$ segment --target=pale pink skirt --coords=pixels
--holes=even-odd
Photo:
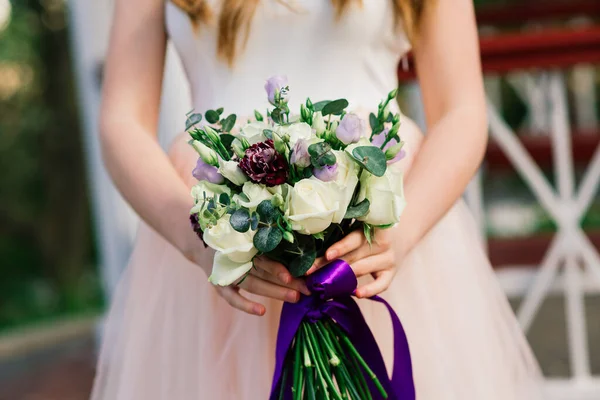
[[[267,313],[262,317],[251,316],[235,310],[218,296],[199,267],[189,262],[175,249],[145,224],[141,224],[132,257],[117,291],[107,320],[92,400],[219,400],[223,399],[252,400],[268,398],[273,369],[275,342],[281,304],[275,301],[266,301]],[[541,377],[538,366],[482,249],[472,217],[464,203],[460,200],[400,265],[394,282],[383,296],[395,309],[406,329],[411,352],[418,400],[532,400],[540,397]],[[367,300],[358,301],[391,370],[392,338],[391,323],[384,307]],[[189,176],[195,162],[195,156],[180,140],[170,153],[182,176]],[[404,123],[400,134],[408,143],[408,154],[415,156],[421,135],[413,124]],[[407,169],[411,161],[410,156],[401,167]]]

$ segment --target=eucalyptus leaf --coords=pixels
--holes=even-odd
[[[228,194],[226,193],[221,193],[219,197],[219,202],[224,205],[226,205],[226,206],[230,204],[230,198]]]
[[[230,132],[232,128],[236,125],[235,124],[237,118],[236,114],[231,114],[221,122],[222,130],[225,132]]]
[[[213,110],[207,110],[205,114],[206,121],[212,124],[217,123],[219,120],[219,114],[217,111]]]
[[[327,105],[325,105],[321,111],[323,116],[326,116],[331,114],[336,115],[338,115],[342,113],[345,108],[349,105],[348,101],[345,99],[340,99],[329,102]]]
[[[377,118],[374,113],[370,113],[369,117],[369,121],[371,129],[375,129],[379,124],[379,122]]]
[[[272,111],[270,117],[271,115],[272,120],[277,123],[280,124],[283,122],[283,117],[282,110],[278,108],[277,108]]]
[[[233,229],[237,231],[242,233],[247,232],[251,225],[250,216],[248,210],[244,208],[240,208],[233,213],[230,217],[230,223]]]
[[[190,115],[189,116],[186,121],[186,131],[193,127],[195,125],[202,121],[202,114],[198,113],[195,113]]]
[[[313,104],[313,108],[315,112],[322,111],[323,107],[325,107],[328,103],[332,102],[329,100],[325,100]]]
[[[258,214],[255,212],[253,212],[250,218],[250,227],[252,230],[256,230],[258,228],[259,220]]]
[[[257,207],[257,212],[260,218],[260,221],[270,224],[274,223],[278,219],[281,214],[280,210],[272,204],[271,200],[263,200]]]
[[[387,160],[382,150],[374,146],[360,146],[353,149],[352,154],[356,161],[368,171],[379,178],[385,174],[387,167]]]
[[[293,248],[290,252],[294,252],[294,256],[289,264],[288,268],[291,274],[295,277],[300,277],[306,274],[306,273],[314,263],[317,253],[316,254],[315,239],[309,235],[296,235],[296,241],[297,247]]]
[[[223,113],[224,109],[225,108],[221,107],[217,109],[216,112],[220,115]]]
[[[348,208],[344,217],[344,219],[355,219],[363,216],[367,214],[369,210],[370,204],[369,200],[365,198],[362,201],[355,205]]]
[[[273,139],[273,130],[269,129],[264,129],[263,132],[264,136],[268,139]]]
[[[220,134],[219,137],[222,143],[227,150],[231,149],[231,146],[234,139],[235,141],[235,136],[232,136],[234,135],[223,133],[225,134]]]
[[[311,158],[312,165],[316,168],[321,168],[327,165],[334,165],[336,162],[336,158],[335,154],[331,150],[331,146],[326,142],[322,142],[318,143],[314,143],[308,147],[308,152]]]
[[[258,229],[253,239],[253,243],[256,248],[263,253],[267,253],[274,250],[279,244],[283,238],[283,234],[279,228],[272,226],[262,227]]]

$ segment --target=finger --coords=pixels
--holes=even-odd
[[[362,298],[369,298],[381,293],[387,289],[390,285],[395,275],[395,271],[392,269],[388,269],[390,270],[385,270],[374,273],[375,280],[363,285],[356,289],[355,297]]]
[[[254,258],[254,265],[259,268],[272,275],[277,277],[280,282],[287,285],[293,280],[293,276],[291,274],[284,265],[280,263],[270,259],[267,257],[262,256]]]
[[[281,286],[264,280],[252,275],[250,275],[238,286],[251,293],[287,302],[294,303],[300,299],[300,294],[298,291]]]
[[[229,287],[216,287],[219,294],[233,307],[249,314],[263,316],[266,311],[265,306],[259,303],[251,301],[246,298],[240,294],[236,288],[227,286]]]
[[[394,261],[395,259],[393,253],[388,251],[388,252],[381,253],[366,257],[361,258],[354,262],[348,262],[351,266],[357,277],[363,276],[372,273],[393,268],[395,265]]]
[[[327,250],[326,255],[327,260],[330,261],[341,257],[358,248],[363,245],[366,241],[364,235],[361,231],[357,230],[352,232],[339,241],[334,244]]]
[[[309,270],[307,271],[306,275],[310,275],[311,274],[322,267],[328,264],[330,262],[324,257],[318,257],[313,263],[313,264]]]
[[[308,296],[311,294],[306,285],[304,279],[293,278],[290,283],[286,284],[282,284],[279,278],[269,273],[264,270],[259,268],[254,268],[250,273],[255,276],[259,278],[276,284],[282,286],[298,291]]]

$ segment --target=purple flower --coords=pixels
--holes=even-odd
[[[196,166],[192,172],[192,174],[195,178],[199,180],[204,180],[216,184],[220,184],[224,182],[224,178],[218,171],[217,167],[208,164],[203,161],[201,157],[199,157]]]
[[[253,182],[265,184],[270,187],[283,184],[287,180],[289,167],[286,158],[275,150],[273,140],[257,143],[251,146],[246,150],[245,155],[239,163],[241,169]]]
[[[275,105],[279,102],[287,103],[288,97],[288,81],[286,76],[273,76],[267,80],[264,87],[267,93],[268,99],[271,104]]]
[[[345,144],[355,143],[358,142],[361,137],[365,135],[366,129],[366,125],[364,120],[354,114],[346,114],[342,119],[339,125],[336,130],[336,134],[337,138]]]
[[[295,165],[301,168],[305,168],[311,165],[311,160],[310,156],[308,152],[308,142],[304,139],[299,139],[294,146],[290,158],[290,162]]]
[[[389,131],[389,128],[385,128],[382,132],[375,136],[373,138],[371,142],[374,146],[379,147],[383,144]],[[387,161],[387,164],[392,164],[401,160],[406,156],[406,152],[402,149],[395,155],[393,159]],[[387,149],[399,143],[396,139],[391,139],[384,147],[382,150],[385,152]]]
[[[321,168],[315,168],[313,171],[314,176],[320,180],[326,182],[328,182],[336,179],[337,177],[337,164],[336,164],[329,166],[325,166]]]

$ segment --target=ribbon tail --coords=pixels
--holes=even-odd
[[[296,333],[309,308],[310,303],[313,301],[310,297],[303,297],[297,304],[288,303],[284,303],[281,313],[276,345],[276,357],[275,368],[270,396],[270,400],[274,400],[278,398],[285,360],[289,349],[293,342]],[[286,399],[291,398],[291,384],[286,390]]]
[[[394,364],[391,381],[398,398],[402,400],[414,400],[416,397],[413,375],[410,351],[406,334],[399,318],[389,303],[379,296],[374,296],[369,299],[385,305],[391,317],[394,331]]]

